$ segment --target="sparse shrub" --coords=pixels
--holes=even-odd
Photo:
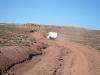
[[[31,38],[25,34],[19,33],[10,33],[12,34],[7,33],[9,34],[4,35],[6,34],[2,34],[2,36],[0,38],[1,39],[0,42],[0,46],[29,46],[34,44],[34,42],[36,42],[35,38],[33,37]]]
[[[37,30],[31,30],[28,32],[37,32]]]

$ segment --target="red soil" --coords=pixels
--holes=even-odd
[[[97,50],[88,46],[87,46],[72,42],[63,40],[48,40],[42,36],[42,33],[35,33],[30,35],[33,36],[38,39],[35,40],[37,40],[37,44],[32,47],[26,48],[28,47],[8,47],[1,49],[0,58],[0,68],[3,69],[9,64],[11,64],[27,58],[29,54],[34,53],[32,54],[36,53],[36,54],[40,52],[41,54],[42,52],[41,57],[37,58],[38,59],[39,59],[38,61],[34,63],[34,62],[36,59],[28,62],[26,63],[22,63],[18,68],[17,65],[12,68],[14,69],[10,69],[14,72],[15,75],[100,75],[100,59],[99,61],[100,55],[100,51]],[[43,48],[43,44],[48,44],[47,49]],[[38,38],[37,36],[38,34]],[[22,65],[24,66],[21,66]]]

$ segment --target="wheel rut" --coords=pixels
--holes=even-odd
[[[92,51],[90,51],[90,49],[92,50],[91,48],[85,47],[76,43],[60,41],[56,41],[56,44],[53,45],[48,47],[48,48],[45,49],[41,58],[31,69],[21,74],[22,75],[100,75],[100,69],[97,69],[97,66],[100,67],[100,65],[96,65],[95,67],[95,61],[93,61],[94,59],[97,61],[97,59],[95,59],[96,58],[100,56],[100,55],[97,51],[97,55],[96,52]],[[92,61],[94,62],[92,64],[91,61]],[[93,71],[95,72],[92,72]]]
[[[61,65],[63,58],[63,56],[62,58],[64,51],[63,53],[64,48],[60,46],[51,46],[53,47],[48,47],[50,48],[46,49],[44,53],[45,53],[40,62],[37,63],[32,69],[27,72],[26,72],[22,75],[56,75],[56,73],[62,64]]]

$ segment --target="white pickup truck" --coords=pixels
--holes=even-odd
[[[58,35],[57,32],[49,32],[47,38],[50,39],[56,39]]]

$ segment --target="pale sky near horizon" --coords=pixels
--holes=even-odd
[[[77,26],[84,27],[90,29],[99,29],[100,31],[100,0],[0,0],[0,22],[13,23],[36,23],[43,24],[56,25],[73,26]]]

